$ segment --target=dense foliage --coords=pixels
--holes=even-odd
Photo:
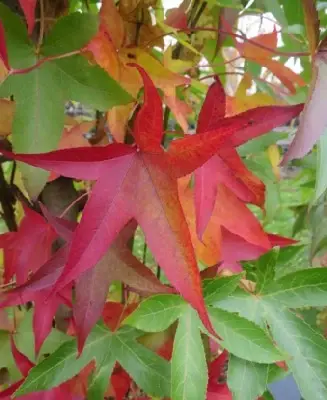
[[[103,399],[242,400],[271,399],[270,384],[292,374],[305,400],[327,399],[327,316],[326,224],[327,154],[325,101],[327,80],[327,3],[320,0],[185,0],[177,3],[157,0],[16,0],[0,2],[0,226],[1,271],[0,292],[0,399]]]

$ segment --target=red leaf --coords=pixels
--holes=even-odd
[[[124,145],[111,145],[101,148],[83,148],[38,155],[14,155],[5,151],[5,154],[21,161],[26,161],[34,165],[56,170],[63,175],[87,179],[98,179],[84,210],[82,219],[74,234],[69,257],[63,273],[53,290],[61,290],[69,283],[75,280],[84,272],[96,265],[128,221],[135,218],[144,232],[149,248],[173,285],[198,312],[207,328],[211,328],[202,296],[201,281],[188,228],[178,196],[176,177],[193,171],[214,155],[223,146],[228,147],[237,145],[287,120],[298,113],[302,106],[285,107],[263,107],[229,118],[224,118],[217,129],[174,141],[167,152],[161,149],[158,133],[151,139],[150,152],[143,150],[148,145],[137,139],[142,148]],[[152,132],[159,132],[155,126],[157,119],[148,118],[148,113],[144,114],[140,113],[138,124],[146,126],[145,136]],[[261,233],[252,243],[268,248],[270,244],[266,237]],[[146,81],[145,88],[146,93],[154,93],[150,88],[150,81]],[[247,233],[253,238],[257,231],[244,227]]]
[[[102,314],[103,319],[104,323],[108,326],[111,331],[116,331],[120,326],[124,319],[134,311],[137,307],[139,303],[124,304],[113,302],[107,302],[104,307]]]
[[[284,106],[269,106],[257,107],[257,108],[248,110],[231,118],[239,119],[246,119],[250,122],[246,129],[237,131],[230,139],[230,144],[236,147],[250,140],[270,131],[274,128],[286,123],[300,114],[304,106],[303,104],[296,104],[298,105]]]
[[[263,183],[245,167],[236,150],[232,147],[229,149],[223,149],[220,154],[214,156],[195,172],[195,189],[194,189],[196,209],[197,235],[201,238],[212,214],[217,196],[218,184],[221,183],[227,187],[242,201],[260,205],[264,204],[265,187]]]
[[[137,68],[142,77],[144,85],[144,100],[143,105],[137,114],[134,125],[133,135],[140,150],[146,152],[154,152],[159,153],[162,151],[160,146],[163,134],[163,115],[161,99],[148,74],[140,67],[135,64],[129,64]]]
[[[79,349],[81,350],[88,334],[101,315],[107,296],[109,285],[113,280],[119,280],[142,293],[171,293],[172,289],[162,284],[151,271],[136,259],[126,245],[129,238],[133,235],[136,228],[136,223],[131,221],[118,236],[106,254],[93,269],[85,272],[76,282],[76,300],[74,307],[75,326],[78,336]],[[35,337],[35,349],[37,353],[51,329],[53,317],[60,303],[63,303],[65,298],[71,299],[66,287],[67,295],[63,296],[62,290],[58,293],[51,290],[64,266],[67,260],[68,247],[64,246],[45,264],[31,278],[28,283],[6,293],[5,299],[0,305],[5,306],[21,304],[31,301],[35,301],[35,310],[33,322]],[[42,211],[54,228],[67,242],[71,241],[73,231],[77,224],[51,215],[45,207],[41,205]]]
[[[6,307],[24,304],[30,301],[34,302],[35,311],[33,315],[33,328],[35,335],[35,353],[38,353],[44,341],[50,332],[52,327],[53,318],[60,304],[65,303],[71,307],[71,302],[66,299],[71,297],[66,294],[67,289],[60,292],[50,295],[52,287],[60,275],[68,255],[68,249],[65,245],[55,253],[52,258],[45,263],[29,280],[28,282],[9,291],[2,293],[0,307]]]
[[[225,379],[224,375],[225,375],[224,369],[228,358],[228,354],[225,350],[221,355],[211,362],[208,369],[209,371],[209,378],[207,390],[207,400],[233,400],[232,394],[229,389],[226,383],[219,383],[219,379]]]
[[[2,22],[0,20],[0,58],[2,61],[7,70],[9,70],[10,69],[8,57],[7,49],[6,45],[5,32]]]
[[[46,222],[42,216],[24,205],[25,215],[19,227],[18,232],[0,235],[0,248],[4,248],[5,260],[5,272],[4,274],[5,282],[9,282],[15,274],[16,276],[16,282],[19,284],[26,282],[30,270],[34,272],[43,264],[48,260],[51,255],[51,249],[52,243],[56,236],[52,228]]]
[[[34,364],[23,354],[19,351],[15,344],[13,337],[12,336],[10,337],[11,341],[11,349],[14,360],[22,375],[25,377],[27,376],[31,368],[33,368]]]
[[[110,379],[113,389],[115,393],[115,400],[124,400],[127,393],[130,387],[132,380],[125,370],[122,368],[118,366],[115,370]]]
[[[225,268],[231,269],[235,272],[238,272],[242,270],[242,268],[238,261],[247,260],[254,260],[258,258],[264,254],[268,250],[260,246],[252,244],[246,241],[240,236],[234,233],[230,232],[226,229],[222,228],[222,251],[221,258],[223,262],[222,264],[222,268],[227,267]],[[296,241],[291,239],[271,234],[267,234],[268,238],[270,242],[272,248],[276,246],[285,247],[297,243]]]
[[[214,83],[210,86],[208,90],[198,118],[197,129],[197,133],[201,133],[207,131],[217,128],[218,124],[221,119],[225,117],[226,109],[226,97],[224,88],[221,82],[217,76]]]
[[[111,144],[106,146],[93,148],[91,147],[81,147],[70,149],[59,150],[51,152],[39,154],[14,154],[1,148],[0,150],[3,154],[18,161],[22,161],[31,165],[51,171],[64,176],[79,179],[93,180],[98,179],[102,168],[110,168],[110,162],[120,157],[133,153],[135,150],[130,146],[119,144]]]
[[[20,5],[24,13],[26,20],[28,28],[28,32],[30,36],[31,35],[34,29],[35,23],[35,13],[36,1],[38,0],[19,0]]]
[[[201,166],[221,149],[227,147],[236,147],[248,141],[265,133],[297,116],[303,110],[303,104],[291,106],[267,106],[249,110],[237,115],[219,120],[218,126],[210,131],[200,133],[196,135],[188,135],[181,139],[176,140],[172,142],[168,150],[170,163],[174,165],[174,176],[179,177],[186,176]]]
[[[197,234],[201,239],[212,214],[216,199],[218,183],[222,183],[234,192],[242,201],[252,203],[260,206],[264,205],[265,185],[246,168],[234,147],[239,145],[250,139],[268,131],[279,124],[278,118],[283,118],[290,119],[289,112],[297,112],[297,108],[289,109],[289,107],[261,107],[253,109],[229,118],[224,118],[226,107],[226,98],[223,87],[218,79],[210,87],[200,113],[197,129],[198,133],[216,129],[220,130],[225,129],[221,135],[225,135],[227,131],[231,132],[222,149],[195,172],[195,194],[196,214]],[[276,113],[277,108],[280,113],[278,117]],[[242,125],[245,129],[239,129]]]
[[[184,30],[188,28],[188,24],[186,12],[184,3],[182,3],[178,8],[174,8],[170,9],[166,12],[166,17],[164,21],[166,25],[170,26],[176,29],[182,29]]]

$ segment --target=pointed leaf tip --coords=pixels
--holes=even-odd
[[[34,29],[35,23],[35,15],[36,1],[38,0],[19,0],[20,5],[24,13],[27,24],[28,30],[28,34],[31,35]]]
[[[142,78],[144,86],[144,102],[136,116],[133,133],[135,140],[139,148],[144,151],[153,153],[154,152],[158,153],[162,152],[161,146],[161,142],[163,134],[163,118],[162,101],[158,92],[147,72],[141,67],[135,63],[131,63],[127,66],[136,67]]]
[[[207,131],[217,128],[219,121],[225,116],[226,108],[226,97],[224,88],[222,84],[217,75],[213,78],[215,79],[214,83],[209,87],[198,118],[197,133],[201,133]]]
[[[7,49],[6,45],[5,32],[2,22],[0,20],[0,58],[2,61],[4,65],[8,70],[10,69],[9,64]]]

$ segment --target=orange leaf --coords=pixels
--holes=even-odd
[[[263,106],[274,105],[278,104],[277,100],[269,95],[261,92],[257,92],[251,95],[247,95],[247,90],[251,88],[252,83],[252,79],[250,74],[246,73],[243,77],[240,83],[234,96],[227,96],[226,101],[226,115],[231,116],[246,111],[249,109],[258,107]]]
[[[15,107],[15,103],[11,101],[3,99],[0,99],[0,136],[7,136],[11,133],[13,118]]]
[[[236,46],[242,57],[256,62],[262,66],[268,69],[289,89],[291,93],[295,93],[294,83],[300,86],[305,86],[306,84],[302,77],[280,62],[272,59],[274,52],[257,46],[247,40],[243,43],[236,42]],[[272,49],[277,49],[277,31],[275,30],[271,33],[259,35],[251,40],[251,41]]]
[[[100,22],[101,24],[109,35],[115,48],[119,49],[123,45],[125,34],[124,22],[119,13],[114,1],[112,0],[103,0],[100,12]]]
[[[126,132],[126,128],[131,114],[134,107],[134,103],[130,103],[130,104],[119,106],[114,107],[108,111],[107,116],[107,120],[110,132],[113,136],[117,142],[122,143],[124,142]]]

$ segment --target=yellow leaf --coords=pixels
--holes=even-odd
[[[281,176],[280,169],[279,165],[281,161],[281,157],[278,145],[274,144],[273,144],[269,146],[267,150],[268,157],[272,166],[273,172],[277,179],[279,180]]]
[[[227,96],[226,101],[226,112],[229,116],[237,114],[245,111],[249,109],[254,108],[261,106],[275,105],[278,103],[276,99],[267,94],[263,93],[257,93],[250,95],[247,94],[247,90],[251,87],[252,83],[252,79],[249,74],[245,74],[240,83],[238,87],[234,97]]]

